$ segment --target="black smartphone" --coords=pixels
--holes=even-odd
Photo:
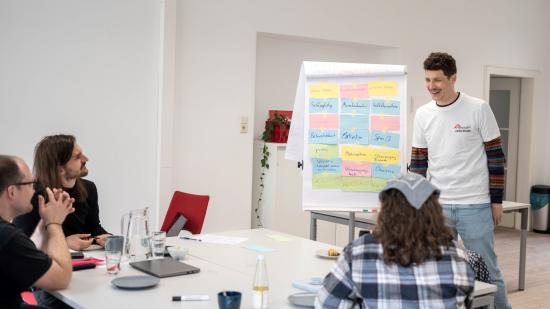
[[[78,251],[76,252],[71,252],[70,254],[72,259],[83,259],[84,257],[84,256],[83,252]]]
[[[73,266],[73,271],[83,270],[88,269],[92,269],[96,267],[96,264],[94,263],[85,263],[87,264],[76,265],[78,266]]]

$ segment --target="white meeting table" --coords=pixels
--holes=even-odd
[[[292,281],[304,280],[314,277],[324,277],[334,266],[335,260],[318,258],[314,253],[318,250],[326,250],[338,247],[266,229],[255,229],[217,233],[216,235],[248,238],[244,242],[234,245],[219,244],[180,239],[173,237],[167,239],[167,245],[180,245],[190,250],[183,262],[201,268],[200,273],[161,279],[159,285],[150,289],[133,291],[123,290],[114,287],[109,283],[112,279],[122,276],[144,274],[125,264],[118,275],[108,275],[104,266],[99,266],[94,269],[78,271],[73,274],[73,281],[68,289],[52,293],[59,299],[76,308],[182,308],[217,308],[217,293],[224,290],[235,290],[243,292],[241,308],[252,308],[252,285],[257,254],[263,254],[266,258],[269,281],[269,308],[295,308],[287,300],[288,296],[302,291],[292,287]],[[497,287],[476,281],[474,296],[476,306],[491,304]],[[210,301],[172,302],[172,295],[210,295]],[[248,245],[253,245],[274,250],[270,252],[260,253],[242,247]],[[94,251],[85,255],[102,258],[103,251]],[[273,235],[283,236],[283,240],[276,240],[269,237]]]
[[[376,224],[377,217],[376,213],[349,212],[311,211],[310,222],[310,239],[316,240],[317,230],[317,220],[321,220],[349,226],[349,241],[351,242],[355,235],[355,228],[373,229]],[[518,289],[522,292],[525,288],[525,277],[526,255],[526,245],[528,229],[528,220],[530,204],[513,202],[507,201],[503,201],[503,213],[512,213],[516,212],[520,213],[521,220],[520,235],[519,268]]]

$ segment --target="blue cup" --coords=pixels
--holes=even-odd
[[[241,292],[235,291],[223,291],[218,293],[218,304],[220,309],[238,309],[240,308],[241,298]]]

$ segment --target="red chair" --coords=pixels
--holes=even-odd
[[[184,229],[189,231],[193,234],[200,234],[201,232],[205,217],[209,200],[209,195],[197,195],[176,191],[175,191],[171,201],[160,231],[168,231],[177,219],[178,214],[182,214],[187,220]]]

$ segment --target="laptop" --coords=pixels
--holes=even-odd
[[[174,260],[170,258],[162,258],[164,259],[142,260],[144,261],[131,262],[130,265],[134,268],[151,275],[157,277],[161,278],[184,275],[197,273],[201,270],[196,267],[183,263]]]

